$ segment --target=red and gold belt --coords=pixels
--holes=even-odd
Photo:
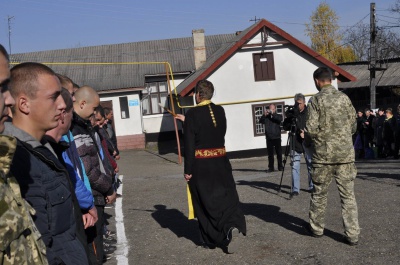
[[[218,148],[200,149],[196,149],[195,152],[195,158],[212,158],[221,157],[226,155],[226,151],[225,147],[221,147],[223,148]]]

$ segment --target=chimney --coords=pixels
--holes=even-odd
[[[198,69],[205,63],[206,59],[206,49],[205,44],[204,29],[199,29],[197,30],[192,30],[193,41],[194,45],[194,52],[195,66],[196,70]]]

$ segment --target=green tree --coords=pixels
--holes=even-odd
[[[310,37],[311,43],[311,48],[326,58],[335,63],[339,63],[353,61],[356,59],[354,52],[350,46],[341,44],[343,36],[340,32],[340,28],[338,24],[339,18],[334,10],[333,11],[326,2],[322,2],[312,14],[310,18],[310,23],[306,24],[306,34]]]

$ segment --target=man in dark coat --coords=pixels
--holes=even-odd
[[[17,146],[11,169],[12,174],[16,177],[20,186],[22,196],[30,203],[37,213],[34,221],[41,234],[46,247],[49,264],[88,264],[88,260],[83,246],[76,236],[76,222],[74,213],[73,198],[68,180],[68,174],[66,170],[52,153],[48,144],[41,141],[46,132],[56,127],[66,106],[60,95],[61,87],[59,80],[51,69],[44,65],[36,63],[22,63],[11,69],[10,91],[16,102],[13,112],[13,124],[8,123],[4,134],[13,136],[17,138]]]
[[[382,158],[382,154],[383,146],[384,145],[382,135],[383,131],[383,127],[385,119],[386,119],[385,112],[383,108],[379,108],[378,113],[378,114],[375,119],[375,127],[374,131],[376,140],[377,152],[377,158]]]
[[[104,255],[103,240],[104,208],[107,203],[113,203],[116,198],[116,194],[112,184],[112,177],[106,171],[100,155],[101,146],[97,145],[95,135],[89,118],[94,115],[94,110],[99,104],[100,100],[96,91],[92,87],[84,86],[75,92],[74,110],[71,131],[74,137],[78,153],[84,163],[84,167],[91,186],[94,199],[94,203],[97,209],[98,219],[96,223],[95,228],[92,232],[87,230],[88,242],[93,241],[95,245],[97,261],[101,265]]]
[[[397,128],[396,120],[393,114],[392,108],[388,108],[386,111],[386,118],[383,125],[382,137],[384,142],[383,154],[383,158],[384,157],[394,156],[395,138],[396,126]]]
[[[264,115],[260,118],[259,123],[264,124],[265,126],[265,131],[266,139],[268,154],[268,168],[267,172],[274,172],[274,147],[276,153],[278,165],[278,170],[281,171],[283,170],[282,158],[281,135],[281,129],[280,125],[282,121],[282,115],[276,113],[276,108],[275,104],[270,104],[268,108],[265,111]]]
[[[214,88],[212,83],[205,80],[200,80],[196,86],[196,100],[198,103],[197,107],[189,110],[186,116],[184,124],[185,160],[184,165],[184,177],[189,184],[195,216],[197,217],[204,247],[211,248],[220,247],[228,253],[232,253],[236,251],[240,242],[237,237],[246,234],[246,228],[245,217],[239,206],[239,199],[232,173],[232,169],[229,161],[226,155],[225,146],[226,120],[224,109],[220,106],[214,105],[210,100],[214,92]]]

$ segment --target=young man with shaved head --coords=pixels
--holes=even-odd
[[[88,240],[93,240],[95,247],[98,264],[101,264],[104,256],[103,241],[104,208],[106,203],[113,203],[117,197],[112,185],[112,176],[106,173],[100,154],[101,147],[97,146],[95,136],[90,121],[90,117],[94,114],[95,108],[99,105],[100,101],[98,94],[94,89],[88,86],[83,86],[76,91],[75,96],[76,100],[73,105],[74,111],[71,129],[73,135],[75,139],[75,143],[79,154],[84,164],[85,169],[91,185],[94,202],[96,206],[98,215],[98,221],[96,222],[95,229],[91,235],[88,235]]]
[[[22,63],[11,69],[11,79],[9,85],[10,91],[16,102],[13,108],[13,123],[6,123],[5,134],[17,137],[17,147],[11,168],[11,172],[17,179],[21,189],[21,194],[33,207],[36,211],[35,223],[41,234],[46,247],[47,257],[50,264],[89,264],[83,246],[76,236],[76,223],[74,213],[73,200],[66,170],[52,153],[52,148],[43,138],[46,132],[58,126],[66,106],[64,101],[60,95],[61,89],[60,83],[54,72],[45,65],[37,63]]]

